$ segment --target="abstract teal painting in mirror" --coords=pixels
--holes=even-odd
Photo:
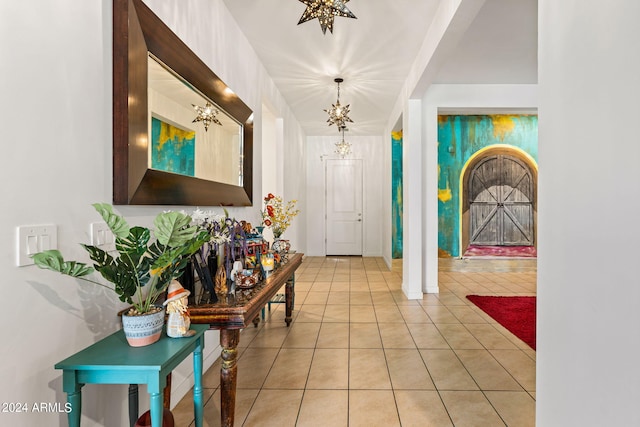
[[[180,174],[187,176],[195,176],[195,131],[191,130],[182,129],[165,122],[155,117],[152,117],[152,129],[151,134],[152,140],[151,165],[152,169]]]

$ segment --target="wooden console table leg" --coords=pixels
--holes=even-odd
[[[166,377],[166,385],[163,391],[163,407],[167,409],[171,409],[171,406],[170,402],[171,398],[171,385],[172,373],[169,373]]]
[[[139,408],[138,393],[138,384],[129,384],[129,394],[128,398],[129,406],[129,414],[130,426],[134,427],[137,421],[138,417]]]
[[[285,321],[288,328],[292,320],[292,315],[294,299],[295,289],[295,273],[287,281],[285,285]]]
[[[232,427],[234,424],[235,406],[237,375],[237,348],[239,341],[239,329],[220,329],[221,358],[222,362],[221,367],[221,427]]]

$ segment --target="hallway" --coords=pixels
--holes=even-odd
[[[236,409],[236,426],[473,426],[535,426],[535,352],[469,302],[464,296],[470,294],[501,295],[536,295],[536,260],[461,260],[441,260],[439,277],[440,294],[424,294],[423,300],[407,300],[402,293],[400,275],[389,271],[381,258],[337,257],[306,257],[296,275],[296,295],[293,324],[288,329],[284,323],[284,306],[275,304],[259,327],[243,330],[240,339]],[[205,427],[219,426],[219,360],[204,375]],[[176,426],[193,425],[191,392],[173,410]]]

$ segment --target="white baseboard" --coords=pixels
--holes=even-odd
[[[409,300],[422,299],[423,297],[423,292],[421,291],[413,291],[409,293],[408,294],[403,282],[402,289],[402,290],[405,295]]]

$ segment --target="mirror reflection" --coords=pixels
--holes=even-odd
[[[253,195],[253,134],[252,111],[236,94],[227,90],[226,84],[140,0],[118,0],[114,2],[113,59],[113,203],[120,205],[251,206]],[[193,121],[198,116],[192,105],[206,106],[207,101],[216,106],[221,125],[210,122],[208,131],[204,129],[204,121]],[[175,95],[176,90],[183,93],[183,97]],[[154,153],[152,140],[155,136],[156,142]],[[149,74],[156,75],[150,84]],[[150,56],[158,60],[150,63]],[[157,157],[159,151],[164,155]]]
[[[175,73],[151,55],[148,57],[148,77],[149,133],[148,168],[237,186],[243,186],[243,126],[216,104],[203,96]],[[212,106],[215,117],[211,122],[196,119],[198,115],[197,107],[203,108],[208,104]]]

